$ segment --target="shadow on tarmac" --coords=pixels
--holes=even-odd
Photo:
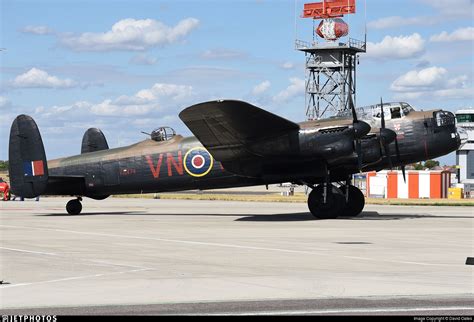
[[[448,218],[450,219],[455,218],[471,219],[473,217],[465,216],[436,216],[428,214],[387,214],[387,215],[376,212],[362,212],[359,216],[355,217],[339,217],[331,220],[395,220],[412,219],[435,218],[439,219]],[[269,222],[274,221],[294,221],[319,220],[308,213],[295,213],[293,214],[286,214],[264,215],[247,215],[240,218],[236,219],[236,221],[256,221],[254,222],[263,221]]]
[[[142,211],[121,211],[119,212],[84,212],[78,215],[71,215],[67,213],[59,213],[41,214],[37,214],[37,216],[56,217],[78,217],[82,216],[103,215],[149,215],[149,214],[141,212]]]
[[[186,214],[161,214],[147,213],[140,211],[122,211],[118,212],[84,212],[78,215],[73,216],[66,213],[36,214],[37,216],[64,217],[96,216],[105,216],[114,215],[118,216],[125,215],[134,216],[132,215],[141,216],[204,216],[227,217],[241,217],[234,220],[237,221],[260,222],[288,222],[307,221],[322,220],[316,218],[308,212],[277,214],[195,214],[188,213]],[[427,214],[380,214],[379,212],[367,211],[356,217],[340,217],[332,220],[392,220],[415,219],[431,218],[442,219],[473,219],[469,216],[438,216]]]

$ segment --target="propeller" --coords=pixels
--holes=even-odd
[[[393,166],[390,153],[389,144],[395,140],[395,146],[397,159],[399,163],[401,163],[400,154],[397,136],[396,132],[385,127],[385,119],[384,115],[383,102],[381,97],[381,125],[380,132],[381,146],[383,150],[382,155],[388,156],[389,166],[392,171]],[[404,181],[406,184],[406,178],[405,167],[403,164],[401,168]]]
[[[370,132],[371,128],[369,124],[363,121],[358,120],[355,108],[352,97],[352,93],[349,91],[349,100],[348,102],[352,113],[353,121],[353,126],[355,142],[356,151],[359,171],[363,170],[362,169],[362,155],[361,138],[368,134]],[[349,63],[349,83],[350,89],[352,86],[352,61],[350,58]]]
[[[401,163],[400,154],[399,150],[398,139],[395,140],[395,145],[397,157],[398,162]],[[406,180],[405,165],[402,165],[401,168],[402,173],[404,181],[405,184],[406,182]]]
[[[394,168],[391,160],[389,144],[395,140],[396,140],[396,133],[392,130],[386,128],[385,125],[385,119],[384,115],[383,102],[381,97],[380,107],[381,105],[381,119],[380,136],[380,140],[382,152],[382,156],[388,156],[389,163],[390,169]]]

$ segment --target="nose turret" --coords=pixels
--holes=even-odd
[[[434,123],[434,127],[428,150],[429,150],[430,158],[435,158],[447,154],[456,150],[460,147],[461,141],[459,131],[456,127],[456,120],[455,116],[452,112],[441,110],[433,112]]]

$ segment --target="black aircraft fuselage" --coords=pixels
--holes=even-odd
[[[101,130],[89,129],[84,136],[81,155],[47,161],[39,132],[33,120],[29,116],[21,115],[13,123],[10,138],[10,166],[11,188],[14,194],[26,197],[41,195],[66,195],[104,199],[110,195],[190,190],[196,189],[200,190],[290,182],[308,185],[313,188],[332,182],[345,182],[351,175],[360,171],[369,171],[404,165],[441,156],[456,150],[461,142],[455,126],[455,119],[452,113],[439,110],[422,112],[400,108],[385,121],[382,127],[394,135],[385,136],[377,116],[367,120],[358,129],[354,120],[349,117],[304,122],[296,124],[246,103],[235,101],[217,101],[195,105],[183,111],[179,116],[197,137],[183,137],[179,135],[167,135],[165,129],[161,129],[150,139],[125,147],[109,149]],[[328,192],[325,188],[322,201],[326,202]],[[392,105],[382,107],[390,114]]]

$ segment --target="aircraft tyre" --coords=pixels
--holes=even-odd
[[[70,200],[66,205],[66,209],[69,215],[76,215],[80,214],[82,209],[82,205],[80,201],[77,199],[72,199],[74,200]]]
[[[345,203],[345,206],[340,216],[349,217],[353,217],[357,216],[361,213],[364,208],[365,204],[365,198],[362,192],[356,187],[352,185],[349,185],[349,194],[348,203]],[[345,191],[346,187],[341,185],[340,189],[342,192],[345,199]]]
[[[345,200],[341,190],[331,184],[332,189],[332,193],[329,193],[327,197],[326,203],[324,203],[324,196],[323,198],[324,189],[323,185],[319,185],[314,189],[313,189],[309,195],[308,200],[308,206],[310,211],[312,215],[320,219],[334,219],[341,215],[344,208]]]

